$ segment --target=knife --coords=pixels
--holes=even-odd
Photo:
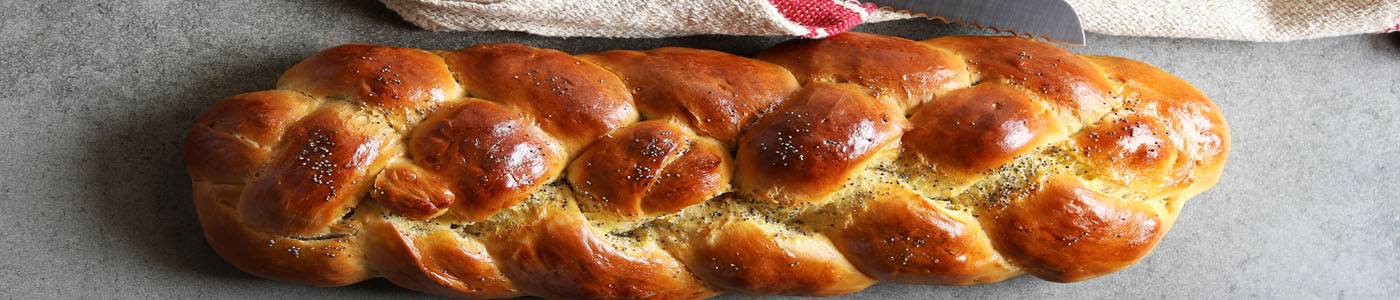
[[[1080,20],[1073,7],[1063,0],[869,0],[884,9],[908,12],[917,16],[921,15],[927,18],[965,25],[1028,37],[1039,37],[1057,43],[1082,46],[1086,42]]]

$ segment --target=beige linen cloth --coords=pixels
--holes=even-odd
[[[850,0],[664,0],[658,1],[630,0],[380,0],[407,20],[421,27],[434,30],[511,30],[550,36],[654,37],[706,34],[823,36],[836,33],[850,26],[815,27],[794,22],[791,9],[780,11],[774,4],[789,7],[814,2],[833,2],[851,9],[838,12],[854,22],[875,22],[911,18],[909,15],[874,9],[872,5],[862,5]],[[1400,0],[1067,0],[1078,12],[1087,31],[1115,35],[1194,38],[1258,41],[1282,41],[1400,30]],[[795,19],[806,20],[811,16],[803,15]]]

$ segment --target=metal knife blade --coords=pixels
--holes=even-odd
[[[1001,32],[1009,32],[1020,36],[1039,37],[1058,43],[1077,45],[1084,45],[1085,39],[1080,20],[1072,6],[1063,0],[866,0],[874,3],[884,9],[888,7],[896,11],[905,11],[932,19],[939,19],[947,22],[973,26]]]

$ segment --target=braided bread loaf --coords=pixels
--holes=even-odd
[[[1141,260],[1171,226],[1185,200],[1215,185],[1231,141],[1225,121],[1212,102],[1190,85],[1149,65],[1121,58],[1076,55],[1053,45],[1012,37],[944,37],[919,42],[871,34],[847,33],[826,39],[787,41],[750,59],[714,51],[678,48],[571,55],[513,44],[486,44],[449,52],[347,44],[317,53],[284,73],[275,90],[232,96],[203,114],[188,135],[184,151],[201,222],[211,246],[234,266],[261,277],[319,286],[345,285],[381,275],[406,288],[447,296],[493,298],[533,295],[549,298],[703,298],[727,292],[750,294],[829,295],[856,292],[878,280],[920,284],[964,285],[995,282],[1026,273],[1051,281],[1076,281],[1110,273]]]

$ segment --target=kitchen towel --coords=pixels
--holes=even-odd
[[[879,9],[874,5],[851,0],[678,0],[656,1],[617,0],[379,0],[409,21],[421,27],[434,30],[510,30],[549,36],[656,37],[708,34],[751,35],[786,35],[818,38],[841,32],[861,23],[913,18],[907,14]],[[1078,11],[1086,31],[1115,35],[1198,38],[1257,41],[1283,41],[1365,33],[1376,33],[1400,30],[1400,0],[1223,0],[1207,1],[1185,0],[1067,0]]]

